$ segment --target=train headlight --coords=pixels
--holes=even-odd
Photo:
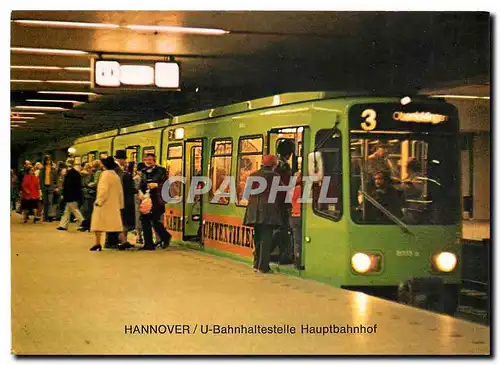
[[[453,271],[456,267],[457,263],[457,259],[456,255],[450,252],[442,252],[440,253],[435,255],[434,258],[434,262],[436,269],[442,272],[449,272]]]
[[[372,265],[372,261],[369,255],[368,255],[364,253],[357,253],[352,256],[351,263],[352,267],[356,272],[361,273],[365,273],[369,271]]]

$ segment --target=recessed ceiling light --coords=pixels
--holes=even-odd
[[[37,119],[34,117],[21,117],[11,116],[11,119],[14,120],[26,120],[24,119],[28,120]]]
[[[39,91],[36,93],[44,94],[48,94],[67,95],[98,95],[98,94],[90,92],[81,92],[63,91]]]
[[[39,99],[26,99],[26,101],[31,102],[41,102],[60,103],[84,103],[83,101],[69,100],[57,100]]]
[[[12,82],[25,83],[42,83],[45,81],[41,80],[35,80],[19,79],[13,79],[9,80]]]
[[[41,26],[45,26],[73,28],[92,28],[111,29],[115,29],[121,27],[115,24],[99,23],[74,22],[58,21],[36,20],[15,20],[12,22],[24,25]]]
[[[14,113],[18,115],[43,115],[46,113],[38,112],[19,112],[15,111],[17,112],[12,112],[10,113]]]
[[[221,35],[229,33],[229,31],[221,29],[205,28],[184,27],[180,26],[162,26],[140,25],[129,25],[124,27],[131,30],[146,31],[158,32],[177,33],[195,34],[206,35]]]
[[[436,98],[440,98],[459,99],[481,99],[490,100],[490,97],[488,96],[479,96],[461,95],[431,95],[430,97]]]
[[[41,106],[16,106],[15,109],[34,110],[45,110],[49,111],[50,110],[57,111],[61,111],[70,110],[65,108],[59,107]]]
[[[13,65],[12,64],[11,69],[24,70],[38,70],[59,71],[89,71],[92,69],[89,67],[70,67],[48,66],[41,66],[21,65]]]
[[[84,28],[107,29],[117,29],[122,28],[131,30],[144,31],[178,33],[209,35],[221,35],[230,33],[229,31],[221,29],[211,28],[200,28],[194,27],[151,25],[123,25],[104,23],[71,22],[63,21],[35,20],[13,20],[14,23],[30,26],[60,27],[65,28]]]
[[[78,50],[58,49],[39,48],[17,47],[11,47],[11,51],[13,52],[34,53],[53,54],[72,55],[88,55],[89,53],[85,51]]]
[[[68,80],[37,80],[17,79],[12,79],[9,81],[17,83],[43,83],[64,84],[91,84],[91,82],[89,81]]]
[[[11,125],[22,124],[26,124],[29,122],[25,121],[11,121]]]
[[[91,84],[91,82],[90,81],[86,81],[68,80],[47,80],[44,82],[51,83],[69,84]]]

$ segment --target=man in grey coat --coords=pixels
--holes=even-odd
[[[254,241],[255,245],[253,266],[254,270],[264,273],[270,273],[272,272],[269,266],[273,235],[273,230],[282,224],[281,218],[280,205],[276,202],[270,202],[269,198],[273,180],[275,177],[279,179],[280,175],[273,171],[278,162],[276,156],[272,155],[263,156],[261,168],[249,176],[249,180],[256,177],[266,180],[266,187],[262,192],[249,196],[248,203],[245,214],[244,220],[244,224],[248,226],[253,226],[254,230]],[[256,183],[252,183],[252,190],[257,190],[258,187]]]

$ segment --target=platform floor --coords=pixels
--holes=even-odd
[[[22,224],[18,215],[11,216],[12,288],[12,347],[15,354],[329,354],[490,354],[490,328],[443,315],[439,315],[311,281],[279,274],[257,274],[246,264],[196,251],[174,246],[166,250],[122,252],[118,251],[88,252],[94,237],[89,233],[78,233],[74,223],[67,232],[56,231],[56,223]],[[232,325],[294,325],[298,332],[293,335],[217,335],[200,333],[201,326],[211,324]],[[301,325],[326,326],[331,324],[377,326],[376,334],[301,334]],[[125,325],[189,324],[191,334],[125,334]]]

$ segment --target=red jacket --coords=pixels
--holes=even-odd
[[[21,190],[22,188],[22,199],[24,200],[39,199],[40,197],[40,189],[38,177],[34,175],[25,175],[22,181]]]

